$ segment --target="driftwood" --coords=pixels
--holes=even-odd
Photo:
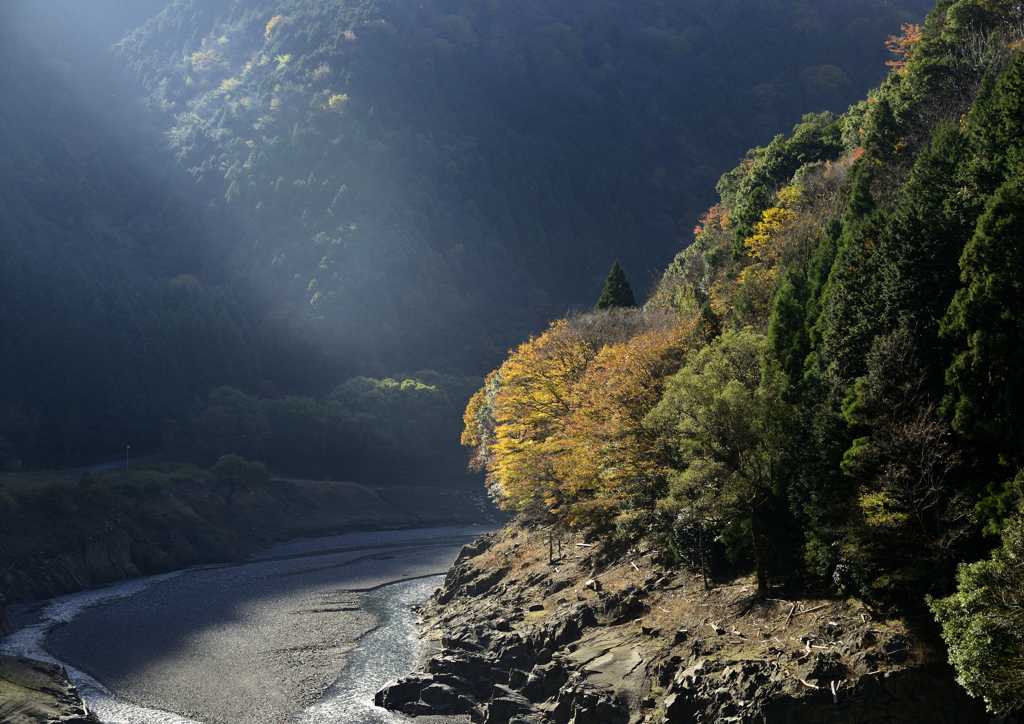
[[[795,601],[792,605],[791,610],[788,616],[785,624],[783,630],[784,631],[787,629],[794,614],[797,604]]]
[[[803,615],[823,608],[828,604],[822,604],[810,609],[804,610],[794,615],[798,615],[796,616]],[[791,616],[792,618],[792,613]]]

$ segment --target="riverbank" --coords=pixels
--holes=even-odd
[[[4,476],[0,499],[0,594],[10,604],[47,599],[116,580],[183,569],[188,566],[236,561],[283,540],[366,530],[390,530],[499,521],[500,517],[481,488],[432,485],[368,485],[346,482],[275,478],[266,485],[238,491],[229,507],[204,470],[189,466],[157,464],[120,473],[51,478],[32,474]]]
[[[361,533],[294,541],[266,550],[239,564],[204,567],[166,576],[151,585],[139,580],[39,604],[12,607],[21,630],[5,640],[5,647],[21,639],[65,663],[89,706],[105,721],[161,721],[161,710],[209,724],[279,724],[322,697],[343,672],[351,649],[378,621],[360,606],[362,594],[390,583],[445,573],[463,546],[486,528],[461,526],[420,530]],[[89,701],[92,684],[81,685],[82,676],[102,682],[118,699]],[[70,618],[70,622],[49,631],[55,622]],[[119,596],[119,586],[131,589]]]
[[[962,724],[994,722],[980,701],[971,699],[955,681],[940,640],[910,620],[879,618],[854,599],[839,599],[806,591],[773,589],[768,599],[754,601],[752,576],[719,578],[706,590],[698,573],[674,566],[670,554],[618,545],[609,538],[515,522],[480,540],[453,567],[423,613],[423,635],[429,647],[418,671],[389,684],[377,694],[378,704],[409,714],[467,713],[478,724],[655,724],[736,721],[778,724],[912,722]]]

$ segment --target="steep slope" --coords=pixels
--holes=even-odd
[[[189,448],[194,424],[215,389],[225,384],[254,396],[265,378],[279,391],[324,400],[335,386],[354,375],[406,378],[425,367],[461,375],[487,370],[510,348],[570,306],[594,303],[612,258],[619,258],[641,299],[648,270],[665,264],[707,200],[712,180],[749,146],[794,123],[806,104],[838,110],[883,75],[884,37],[912,17],[912,4],[843,1],[813,9],[794,3],[630,3],[320,2],[96,2],[14,0],[3,5],[2,154],[0,161],[0,370],[11,383],[0,392],[0,458],[52,465],[131,452]],[[154,19],[125,36],[114,55],[107,47],[148,16]]]
[[[888,7],[839,2],[817,12],[783,4],[675,2],[634,11],[625,3],[328,3],[295,0],[268,6],[245,2],[175,3],[120,45],[120,53],[150,90],[150,104],[166,113],[172,145],[205,200],[241,225],[234,269],[274,292],[292,314],[322,316],[340,344],[393,359],[421,358],[428,365],[480,365],[568,304],[592,303],[611,258],[619,257],[636,279],[669,257],[681,229],[694,223],[710,179],[750,144],[790,125],[807,102],[839,109],[882,74],[884,33],[911,17]],[[750,119],[751,129],[733,127],[736,117]]]

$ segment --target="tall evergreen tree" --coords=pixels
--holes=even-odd
[[[616,307],[632,308],[637,306],[632,290],[617,259],[613,264],[600,297],[594,308],[600,310]]]
[[[991,199],[972,239],[965,248],[960,263],[964,287],[957,292],[943,322],[942,333],[960,341],[963,346],[945,375],[950,391],[944,404],[953,417],[953,426],[958,432],[983,434],[999,441],[1002,453],[1010,460],[1019,462],[1021,443],[1024,439],[1024,415],[1022,409],[1024,386],[1020,373],[1024,360],[1024,304],[1021,300],[1024,293],[1024,185],[1017,179],[1003,185]]]

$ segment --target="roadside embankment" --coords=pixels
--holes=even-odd
[[[779,724],[841,721],[845,724],[923,721],[954,724],[990,721],[991,716],[957,684],[941,649],[903,620],[877,620],[857,601],[790,595],[775,590],[766,600],[754,601],[752,580],[719,581],[706,591],[698,574],[674,568],[666,556],[636,549],[614,550],[601,540],[587,541],[577,533],[551,539],[551,530],[512,524],[465,549],[422,614],[427,650],[418,671],[386,686],[377,695],[378,705],[416,715],[448,713],[469,714],[474,722],[485,724],[619,724],[740,721]]]

